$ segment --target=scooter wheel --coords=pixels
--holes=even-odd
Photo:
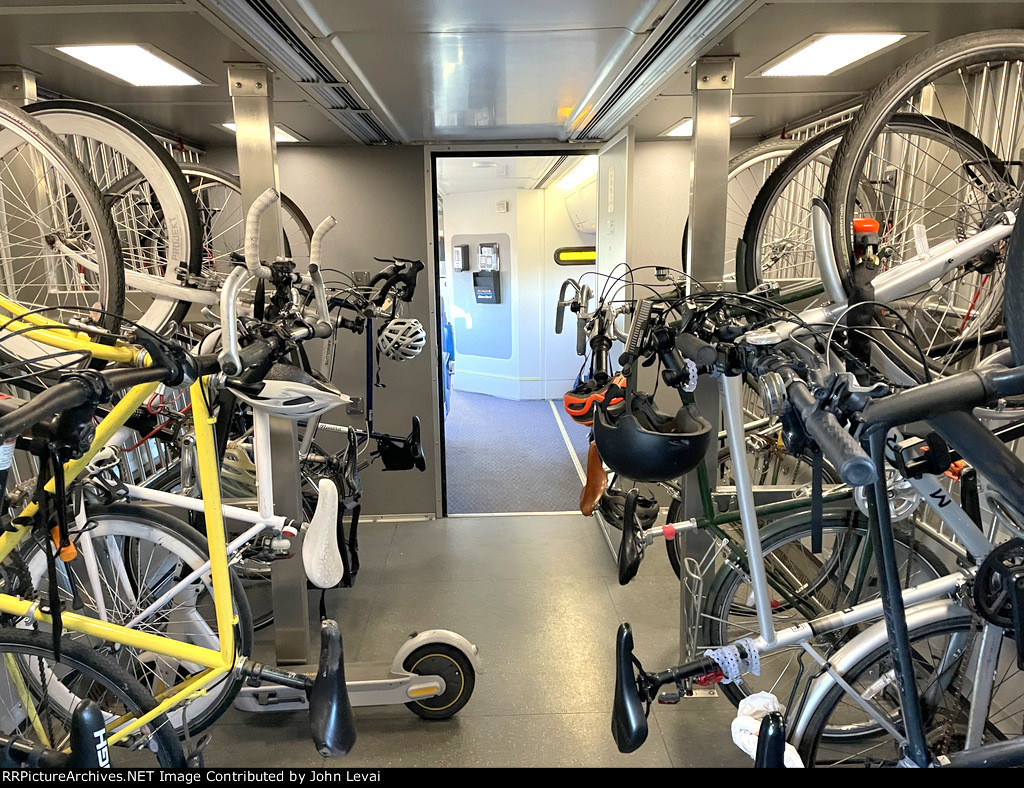
[[[403,662],[404,669],[416,675],[440,675],[445,681],[445,691],[440,695],[419,701],[410,702],[405,705],[415,714],[423,719],[434,720],[448,719],[462,709],[470,699],[475,685],[475,671],[469,659],[463,651],[450,645],[442,643],[430,643],[414,650]]]

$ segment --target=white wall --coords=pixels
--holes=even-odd
[[[553,254],[558,247],[592,245],[594,237],[577,232],[566,211],[562,191],[550,190],[501,190],[444,195],[446,259],[451,260],[452,245],[459,235],[507,234],[512,242],[510,250],[502,250],[501,267],[509,278],[503,280],[503,299],[512,304],[512,356],[506,359],[469,355],[459,348],[459,337],[469,331],[464,320],[452,318],[457,346],[453,388],[513,399],[559,398],[572,385],[582,360],[575,353],[575,322],[570,314],[563,335],[554,334],[555,310],[560,287],[565,278],[577,276],[591,267],[565,267],[555,264]],[[493,307],[488,305],[468,304],[470,315]],[[508,213],[497,213],[495,205],[506,200],[510,204]],[[449,272],[449,277],[471,277],[469,272]]]

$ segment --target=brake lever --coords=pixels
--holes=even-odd
[[[589,333],[588,326],[593,316],[588,310],[589,303],[592,296],[592,291],[589,285],[581,285],[575,301],[577,308],[573,310],[577,312],[577,354],[581,356],[586,355]]]

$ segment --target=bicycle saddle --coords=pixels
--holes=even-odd
[[[350,753],[356,742],[356,730],[345,677],[343,645],[340,630],[336,621],[328,619],[321,622],[321,647],[318,670],[309,694],[309,717],[315,746],[320,756],[338,758]]]
[[[638,690],[633,670],[633,638],[630,625],[622,622],[617,632],[615,649],[616,657],[616,680],[614,694],[612,722],[612,735],[619,751],[623,753],[630,753],[638,749],[646,740],[648,733],[648,726],[643,703]]]
[[[627,585],[636,575],[643,556],[643,551],[638,539],[639,532],[641,528],[636,516],[639,491],[634,487],[624,497],[620,544],[617,552],[618,580],[620,585]]]
[[[586,482],[580,495],[580,512],[586,516],[591,516],[606,491],[608,484],[607,476],[595,444],[591,442],[588,449],[586,476]]]
[[[426,470],[426,465],[421,443],[421,432],[419,418],[414,416],[412,422],[412,429],[409,435],[404,438],[397,438],[393,436],[383,435],[377,438],[377,449],[376,453],[382,460],[386,471],[408,470],[415,467],[422,472]]]
[[[301,552],[303,564],[307,577],[314,586],[322,589],[335,588],[344,578],[344,566],[339,546],[337,523],[339,504],[339,494],[334,482],[329,479],[321,479],[318,484],[318,499],[315,512],[308,525],[303,539]]]

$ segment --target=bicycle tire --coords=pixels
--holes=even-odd
[[[47,695],[53,702],[53,694],[59,694],[64,703],[47,706],[40,717],[40,727],[67,726],[77,701],[87,697],[97,702],[106,715],[120,716],[125,713],[137,715],[153,710],[157,705],[153,697],[108,654],[84,646],[65,637],[61,645],[60,678],[55,680],[46,679]],[[26,673],[22,676],[26,690],[33,690],[36,698],[41,699],[43,682],[38,680],[41,675],[56,674],[58,668],[44,666],[43,660],[53,660],[53,640],[51,634],[0,626],[0,652],[4,657],[0,671],[0,686],[5,697],[16,697],[13,683],[10,679],[12,667],[5,657],[11,657],[16,663],[27,658],[37,661],[35,665],[26,665]],[[145,735],[134,740],[131,747],[114,745],[109,748],[112,767],[153,767],[148,757],[155,756],[158,766],[165,768],[185,768],[185,759],[181,745],[165,715],[159,715],[145,729]],[[15,709],[10,707],[2,731],[9,736],[17,726],[19,735],[39,743],[35,728],[24,720],[14,721]],[[91,682],[80,695],[75,695],[76,684]],[[137,746],[148,738],[148,745]]]
[[[162,512],[129,504],[89,507],[88,514],[92,537],[130,540],[139,547],[121,553],[134,592],[138,594],[150,576],[156,555],[158,562],[176,558],[173,576],[158,576],[161,583],[168,583],[208,561],[209,550],[206,538],[186,524]],[[210,726],[227,710],[242,686],[242,677],[231,675],[190,702],[187,711],[173,710],[167,715],[174,730],[183,736],[185,720],[192,737]],[[178,640],[214,647],[215,633],[195,633],[178,610],[189,605],[197,615],[201,605],[210,606],[209,599],[200,595],[210,593],[209,581],[195,587],[196,596],[184,605],[165,605],[150,618],[157,623],[143,629]],[[130,662],[131,673],[148,686],[154,684],[167,685],[169,675],[177,683],[191,674],[191,667],[163,657],[147,668],[138,662],[135,650],[123,646],[118,651],[119,658]],[[252,616],[241,580],[232,569],[231,578],[231,595],[237,620],[234,630],[236,654],[248,657],[252,653],[254,634]],[[64,563],[63,577],[70,573],[77,577],[78,598],[94,616],[97,610],[92,594],[83,599],[90,586],[81,551],[79,558]],[[45,556],[37,549],[29,549],[24,557],[36,589],[45,590]],[[131,614],[140,612],[136,603],[109,600],[106,605],[114,623],[127,623]],[[139,563],[144,555],[149,562],[145,574],[132,564],[134,555]],[[61,588],[67,595],[68,587],[65,579]],[[64,600],[69,606],[73,600],[69,595]],[[78,636],[70,633],[65,636],[75,640]],[[190,596],[191,587],[180,596]],[[156,589],[151,589],[150,598],[156,595]],[[82,642],[91,642],[85,635]]]
[[[667,555],[676,577],[680,577],[681,567],[676,540],[666,538],[665,543]],[[827,460],[822,460],[823,484],[830,485],[835,485],[841,482],[837,473]],[[674,523],[682,519],[679,511],[682,502],[678,499],[673,499],[667,514],[667,522]],[[731,454],[728,448],[724,448],[719,451],[717,467],[722,470],[727,462],[731,462]],[[797,463],[810,466],[811,459],[805,456],[797,457],[786,454],[785,456]],[[730,480],[723,480],[721,472],[718,478],[724,483]],[[777,463],[780,458],[776,457]]]
[[[831,159],[830,150],[834,150],[851,126],[849,121],[828,128],[806,141],[773,170],[752,204],[743,233],[743,258],[737,262],[742,266],[744,280],[751,290],[765,280],[763,263],[761,255],[764,245],[765,227],[770,215],[793,181],[809,166],[819,161],[829,171]],[[885,131],[931,135],[950,134],[967,146],[980,152],[987,158],[994,156],[980,140],[957,126],[936,119],[909,113],[898,113],[886,124]],[[802,246],[810,253],[813,272],[807,275],[820,279],[810,240],[810,200],[804,205],[794,205],[789,208],[799,213],[791,222],[799,227],[808,235]],[[812,177],[818,186],[817,193],[805,195],[824,198],[827,177]]]
[[[1009,239],[1006,252],[1006,267],[1004,295],[1004,318],[1007,335],[1013,358],[1013,364],[1018,366],[1024,364],[1024,222],[1017,219]]]
[[[820,568],[806,546],[810,541],[813,527],[809,511],[780,519],[761,531],[761,542],[767,571],[784,567],[775,576],[781,583],[783,571],[807,573],[796,576],[806,581],[804,588],[792,589],[799,598],[807,597],[819,610],[818,614],[831,612],[871,598],[862,596],[855,600],[838,596],[833,571],[841,565],[842,549],[861,549],[868,544],[868,524],[858,511],[825,510],[822,526],[823,550]],[[738,638],[757,631],[755,610],[745,602],[739,605],[735,602],[748,582],[743,573],[732,564],[722,564],[712,582],[702,611],[702,642],[713,648],[724,646]],[[795,681],[788,681],[770,670],[772,666],[782,663],[785,670],[793,666],[787,662],[795,651],[783,652],[761,656],[762,676],[745,675],[733,683],[719,685],[733,705],[758,690],[775,689],[781,702],[786,705]],[[938,555],[909,532],[901,529],[894,534],[905,563],[911,554],[918,563],[912,572],[903,575],[905,584],[916,584],[947,574],[947,568]],[[773,618],[779,631],[795,623],[803,623],[808,618],[773,593]],[[826,635],[829,643],[837,643],[851,636],[850,631]],[[729,632],[730,618],[738,624],[743,633]],[[818,597],[827,591],[834,593],[834,603]],[[871,574],[862,581],[871,587]],[[743,627],[743,618],[751,623]],[[873,562],[867,572],[874,572]],[[901,567],[906,573],[908,563]]]
[[[199,274],[202,266],[203,238],[199,212],[188,183],[170,152],[140,123],[118,111],[85,101],[61,99],[34,103],[26,111],[63,138],[68,146],[91,171],[101,190],[106,194],[120,232],[121,245],[126,267],[141,284],[127,290],[126,305],[131,307],[131,318],[153,331],[160,332],[170,323],[180,323],[191,306],[190,301],[153,296],[146,290],[145,278],[152,277],[180,286],[179,273]]]
[[[936,651],[943,651],[943,661],[950,660],[950,665],[939,663],[943,671],[933,671],[932,685],[919,689],[923,700],[923,718],[929,747],[942,751],[931,754],[949,754],[964,744],[962,728],[972,698],[963,693],[963,680],[956,689],[958,664],[966,654],[969,661],[976,632],[975,622],[965,609],[948,620],[929,623],[910,631],[910,641],[915,666],[924,673],[928,665],[921,643],[931,638],[949,639],[949,645],[940,640]],[[864,712],[859,706],[855,711],[841,703],[846,695],[842,687],[836,685],[825,695],[812,712],[797,749],[806,766],[845,765],[862,768],[868,766],[897,766],[903,757],[900,748],[887,746],[896,742],[876,724],[863,724]],[[891,649],[885,644],[859,660],[842,674],[844,679],[856,688],[860,683],[875,687],[872,698],[877,706],[886,701],[899,709],[891,665],[887,660]],[[987,720],[985,727],[987,742],[1010,737],[1006,714],[1008,707],[1002,706],[999,721]],[[1019,703],[1014,706],[1012,718],[1019,736],[1021,712]],[[1017,672],[1014,655],[1004,677]],[[993,685],[1000,679],[1001,668],[993,673]],[[960,651],[948,657],[950,644]],[[941,695],[930,689],[941,682]],[[846,729],[847,736],[837,736],[835,732]],[[993,699],[999,694],[998,688],[993,688]],[[898,722],[898,715],[894,714],[889,720]],[[850,752],[859,748],[863,753]]]
[[[852,222],[854,218],[853,191],[863,172],[874,144],[888,122],[905,105],[906,101],[937,78],[955,71],[1000,61],[1024,61],[1024,34],[1016,30],[997,30],[960,36],[928,49],[905,63],[869,94],[837,149],[826,185],[826,201],[832,213],[832,244],[842,280],[848,294],[854,294]],[[1019,202],[1019,188],[1009,179],[1003,196],[995,193],[998,200],[989,195],[988,200]],[[989,166],[1001,168],[1006,157],[986,161]]]
[[[39,224],[46,227],[44,234],[64,239],[72,237],[88,241],[93,251],[96,268],[94,280],[89,280],[74,261],[66,260],[61,268],[48,269],[43,285],[17,280],[17,272],[9,270],[4,286],[5,295],[31,308],[46,309],[44,316],[59,319],[59,307],[80,318],[85,311],[97,311],[93,322],[111,333],[119,329],[124,306],[124,272],[121,248],[113,221],[98,187],[83,166],[59,138],[26,112],[0,100],[0,160],[15,156],[20,145],[26,143],[70,195],[74,208],[59,216],[50,211],[48,220]],[[0,353],[9,358],[27,360],[50,353],[52,349],[25,336],[7,335],[0,347]],[[46,300],[31,298],[29,291],[33,289],[46,296]],[[45,240],[38,247],[46,247]]]

